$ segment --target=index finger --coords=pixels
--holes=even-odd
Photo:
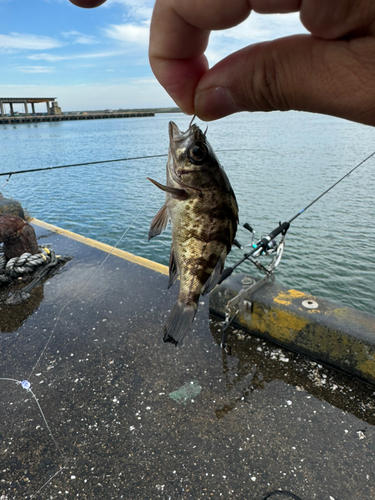
[[[225,0],[156,0],[151,23],[149,56],[152,69],[157,79],[184,112],[192,115],[194,108],[194,91],[200,79],[208,69],[208,63],[204,53],[207,47],[211,30],[218,30],[232,27],[242,22],[250,15],[251,9],[261,12],[287,12],[298,10],[301,0],[233,0],[229,2]]]

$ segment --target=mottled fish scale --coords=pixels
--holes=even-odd
[[[152,222],[149,234],[149,239],[161,233],[170,219],[172,226],[172,243],[170,261],[170,287],[180,275],[180,290],[178,298],[165,324],[164,340],[179,344],[190,328],[195,315],[200,294],[209,292],[219,280],[224,264],[225,259],[231,248],[237,228],[238,218],[238,209],[235,196],[225,173],[201,130],[194,124],[185,133],[181,133],[175,124],[171,122],[169,127],[170,145],[167,166],[167,185],[163,186],[155,181],[151,181],[166,192],[166,202]]]
[[[202,201],[196,198],[192,203],[184,202],[187,206],[180,224],[174,227],[173,231],[176,235],[177,248],[179,248],[178,259],[184,262],[184,268],[181,272],[181,282],[179,298],[182,301],[187,300],[190,302],[190,296],[198,294],[212,273],[223,250],[223,237],[227,227],[227,223],[223,224],[221,220],[217,221],[207,209],[213,205],[209,203],[205,203],[202,211]],[[213,198],[210,191],[207,198]]]

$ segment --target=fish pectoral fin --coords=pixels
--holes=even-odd
[[[149,180],[156,186],[160,189],[172,195],[172,197],[178,200],[185,200],[189,198],[189,194],[184,189],[180,189],[169,186],[167,186],[163,185],[156,181],[148,177],[146,178]]]
[[[172,286],[178,277],[180,273],[175,256],[174,249],[172,245],[171,249],[169,263],[169,280],[168,289]]]
[[[212,273],[202,288],[201,295],[205,295],[212,291],[213,289],[217,284],[221,276],[224,266],[225,258],[222,253]]]
[[[167,319],[164,328],[164,334],[163,341],[172,343],[175,345],[181,344],[183,339],[191,328],[197,309],[197,304],[185,304],[177,300],[172,309],[172,310]]]
[[[151,223],[149,232],[148,236],[148,240],[149,240],[158,235],[162,233],[166,227],[168,223],[169,217],[168,218],[167,208],[166,204],[164,204],[154,217]]]

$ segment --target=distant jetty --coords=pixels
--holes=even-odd
[[[47,122],[82,120],[112,119],[119,118],[148,117],[153,117],[157,113],[175,113],[181,111],[178,107],[165,108],[127,109],[121,109],[117,110],[109,109],[93,111],[69,112],[63,113],[55,97],[0,97],[0,124],[13,124]],[[40,103],[45,106],[45,112],[37,112],[36,105],[40,107]],[[15,106],[23,108],[23,112],[15,111]],[[31,113],[29,113],[31,105]]]
[[[29,115],[0,116],[0,124],[14,124],[29,123],[50,122],[54,122],[70,120],[86,120],[109,119],[121,118],[144,117],[156,116],[154,112],[133,112],[129,111],[123,112],[118,112],[112,111],[110,112],[82,113],[56,114],[32,115]]]

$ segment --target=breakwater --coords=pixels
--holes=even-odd
[[[51,122],[63,121],[84,120],[110,119],[121,118],[144,117],[151,117],[156,115],[152,112],[100,112],[98,113],[87,113],[47,115],[38,115],[4,116],[0,117],[0,124],[13,124],[28,123]]]

